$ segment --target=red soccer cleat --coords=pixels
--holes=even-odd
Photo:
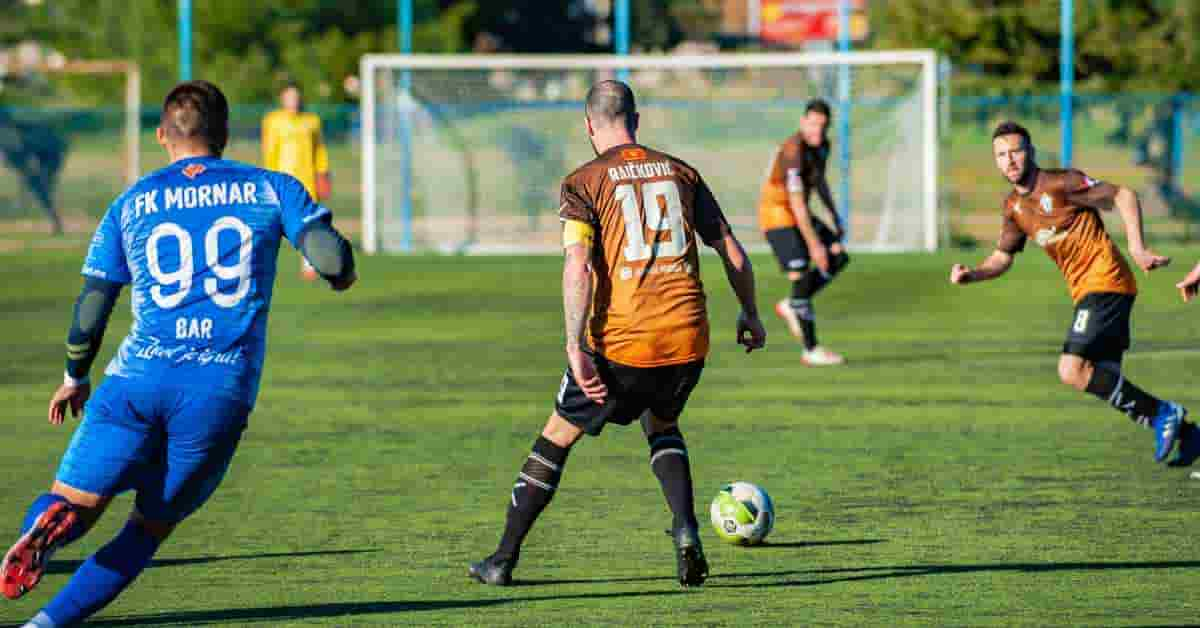
[[[34,526],[8,551],[0,565],[0,579],[2,579],[2,594],[9,599],[17,599],[30,591],[40,582],[46,566],[63,537],[77,521],[78,515],[68,502],[57,502],[49,507],[38,519]]]

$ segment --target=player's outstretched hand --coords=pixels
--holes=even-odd
[[[959,285],[965,285],[969,281],[970,269],[966,266],[962,264],[954,264],[951,269],[949,279],[952,284]]]
[[[602,406],[607,396],[607,388],[597,371],[593,358],[587,353],[580,349],[568,350],[568,361],[575,380],[581,389],[590,400]]]
[[[1176,286],[1180,291],[1183,299],[1185,303],[1190,301],[1195,298],[1200,287],[1200,263],[1180,282]]]
[[[1137,251],[1131,251],[1131,254],[1136,264],[1144,271],[1148,273],[1158,268],[1162,268],[1168,266],[1171,261],[1169,257],[1159,255],[1148,249]]]
[[[90,384],[86,383],[78,385],[62,384],[54,394],[50,402],[48,419],[52,425],[60,425],[65,421],[66,411],[69,406],[72,417],[78,418],[81,414],[84,406],[90,395]]]
[[[737,342],[746,348],[747,353],[764,347],[766,340],[766,330],[761,320],[756,314],[752,316],[747,314],[743,311],[739,315],[737,322]]]

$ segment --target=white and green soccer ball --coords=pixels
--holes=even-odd
[[[719,537],[729,543],[741,545],[755,545],[761,543],[772,530],[775,518],[773,502],[767,492],[758,486],[747,482],[735,482],[723,487],[712,502],[710,510],[712,523]]]

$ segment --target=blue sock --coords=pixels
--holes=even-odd
[[[66,498],[59,495],[45,493],[36,498],[27,511],[21,527],[21,535],[26,534],[34,525],[39,517],[51,506],[60,502],[69,502]],[[62,539],[60,546],[68,545],[78,539],[86,530],[85,526],[81,525],[77,522]]]
[[[126,524],[117,537],[91,557],[76,571],[67,584],[43,610],[58,626],[74,625],[106,606],[146,568],[159,545],[159,541],[137,524],[131,522]]]

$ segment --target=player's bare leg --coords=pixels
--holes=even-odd
[[[41,580],[47,564],[56,551],[84,535],[102,515],[112,498],[83,491],[56,481],[49,493],[39,498],[30,509],[22,536],[6,553],[0,566],[0,579],[3,595],[10,599],[17,599],[35,588]]]
[[[791,335],[803,342],[804,336],[799,317],[792,306],[791,299],[785,297],[777,302],[775,306],[775,312],[780,319],[784,321],[788,328]],[[802,278],[803,273],[797,272],[787,272],[788,280],[794,284]]]
[[[708,575],[708,564],[704,554],[698,531],[698,524],[695,516],[694,493],[686,444],[677,422],[660,419],[647,410],[640,420],[650,448],[650,465],[661,486],[673,516],[672,528],[669,532],[674,544],[677,563],[677,576],[682,586],[697,586],[703,584]]]
[[[481,583],[502,586],[511,584],[513,570],[517,564],[522,543],[538,517],[552,499],[556,490],[571,447],[582,437],[584,431],[553,412],[526,459],[513,487],[507,512],[505,529],[496,552],[483,560],[469,565],[469,576]]]
[[[1191,434],[1193,430],[1186,421],[1187,410],[1176,403],[1159,399],[1141,389],[1124,377],[1119,363],[1113,362],[1094,363],[1080,356],[1069,354],[1062,354],[1057,368],[1060,380],[1065,384],[1083,392],[1087,392],[1107,402],[1111,407],[1124,413],[1140,426],[1151,428],[1156,434],[1155,460],[1160,462],[1166,459],[1184,432]],[[1185,456],[1183,450],[1175,463],[1181,462]],[[1186,464],[1190,464],[1196,458],[1192,457]]]

